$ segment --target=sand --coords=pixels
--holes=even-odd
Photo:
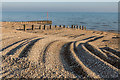
[[[56,28],[58,29],[53,28],[52,30],[39,30],[37,26],[35,27],[38,29],[32,30],[25,30],[27,31],[19,30],[23,28],[20,23],[13,23],[3,22],[1,27],[0,28],[2,37],[0,41],[1,47],[1,56],[0,77],[3,78],[55,78],[83,78],[81,79],[88,78],[93,78],[98,79],[98,78],[102,79],[109,78],[118,78],[120,73],[119,71],[120,67],[120,49],[118,45],[119,45],[120,35],[116,33],[107,32],[99,31],[85,30],[66,28]]]

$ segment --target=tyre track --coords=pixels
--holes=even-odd
[[[34,37],[32,38],[27,38],[17,42],[14,43],[16,44],[12,44],[6,47],[7,48],[3,50],[5,51],[2,51],[2,55],[9,55],[14,53],[17,49],[18,47],[18,49],[24,44],[30,40],[36,38]]]
[[[82,60],[83,63],[88,67],[89,67],[89,69],[96,73],[98,75],[102,78],[113,78],[111,77],[115,78],[113,77],[118,77],[118,71],[117,73],[118,69],[117,69],[111,65],[103,61],[103,60],[96,56],[91,52],[86,49],[88,48],[85,48],[84,43],[80,43],[76,48],[77,52],[76,50],[76,53],[78,56],[80,60]]]
[[[13,43],[1,49],[0,51],[3,51],[8,48],[18,43],[26,40],[30,38],[25,38],[27,39],[23,39]],[[34,36],[33,38],[35,38]]]
[[[23,57],[27,56],[28,51],[29,51],[36,42],[41,39],[45,39],[43,38],[39,38],[34,40],[33,40],[29,42],[29,43],[22,51],[19,56],[20,58]]]
[[[56,42],[57,42],[61,40],[56,40],[54,41],[53,41],[46,45],[44,49],[43,50],[43,59],[42,59],[45,64],[45,57],[46,53],[50,46]]]
[[[99,48],[95,48],[95,47],[87,43],[84,44],[84,45],[89,51],[103,60],[117,68],[118,68],[118,66],[120,63],[120,59],[114,60],[116,59],[110,58],[110,56],[104,55],[106,54],[102,52]]]
[[[78,58],[73,49],[74,47],[73,46],[73,42],[71,42],[66,44],[62,47],[64,47],[64,51],[61,56],[63,57],[65,61],[68,65],[70,68],[70,70],[71,68],[74,73],[75,74],[77,75],[75,76],[82,76],[82,78],[85,77],[90,78],[94,77],[95,78],[101,78],[98,76],[84,65],[80,59]],[[88,74],[89,71],[91,74]],[[86,69],[87,69],[87,70],[86,71]]]
[[[18,54],[19,53],[15,54],[14,55],[19,55],[20,58],[25,57],[25,55],[29,52],[27,51],[31,49],[30,48],[39,40],[43,38],[36,38],[38,39],[34,39],[29,42],[30,43],[25,45],[27,46],[24,48],[23,48],[22,52],[21,52]],[[9,66],[13,66],[14,64],[14,62],[8,65],[4,63],[3,67],[4,71],[1,72],[3,78],[8,77],[6,76],[11,76],[12,77],[11,73],[15,72],[13,70],[12,72],[10,68],[6,70],[5,69]],[[7,60],[3,61],[4,62]],[[14,70],[16,70],[15,68]],[[23,43],[24,43],[24,42],[23,41]]]

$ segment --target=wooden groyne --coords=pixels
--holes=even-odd
[[[68,25],[51,25],[52,21],[46,21],[48,22],[44,21],[29,21],[25,22],[3,22],[2,21],[3,25],[8,25],[15,29],[16,28],[18,30],[25,30],[23,31],[29,30],[33,30],[37,29],[42,30],[48,30],[59,29],[63,29],[61,28],[66,29],[71,29],[82,30],[86,30],[86,27],[82,25],[70,25],[72,26]]]
[[[66,28],[77,29],[86,30],[86,27],[81,25],[80,26],[78,25],[71,25],[71,28],[70,26],[60,25],[59,26],[55,25],[54,26],[50,25],[29,25],[25,24],[24,23],[23,28],[24,31],[28,29],[35,30],[35,29],[44,30],[48,30],[60,28]]]

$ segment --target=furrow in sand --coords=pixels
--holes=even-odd
[[[81,60],[77,54],[79,54],[77,51],[77,50],[74,43],[73,42],[70,46],[71,55],[72,55],[77,63],[82,67],[83,71],[87,73],[87,75],[88,75],[92,78],[100,78],[100,76],[90,69],[89,68],[89,67],[85,65],[85,63]],[[80,55],[82,56],[81,53]],[[81,50],[81,49],[80,48],[80,50]],[[84,54],[85,54],[85,53],[84,52]]]
[[[101,37],[97,37],[86,42],[92,42],[100,39],[104,37],[105,36],[99,36]]]
[[[72,54],[72,52],[70,50],[70,45],[73,43],[71,42],[70,42],[66,44],[62,47],[61,52],[61,57],[63,60],[62,59],[64,66],[67,66],[65,67],[70,68],[70,72],[73,72],[79,79],[79,75],[81,77],[87,77],[87,74],[81,66],[76,60]]]
[[[105,48],[101,48],[112,53],[118,56],[119,58],[120,56],[120,51],[112,50],[114,49],[107,47],[103,47]]]
[[[2,55],[7,55],[5,54],[10,55],[12,53],[13,54],[17,49],[18,48],[19,50],[20,46],[20,45],[25,44],[23,43],[27,42],[32,39],[35,38],[35,37],[31,38],[28,38],[21,40],[17,42],[14,43],[16,44],[11,44],[11,47],[10,44],[8,48],[7,46],[6,49],[2,51]]]
[[[116,59],[111,58],[101,51],[99,48],[95,47],[94,46],[89,44],[90,43],[85,43],[84,45],[90,52],[99,57],[103,60],[109,63],[115,67],[118,68],[118,66],[120,63],[120,59],[114,60]]]
[[[37,41],[36,40],[38,40],[39,38],[36,39],[36,37],[31,39],[20,44],[21,44],[9,51],[7,54],[7,55],[13,55],[11,56],[12,58],[16,58],[19,57],[19,55],[21,55],[21,53],[25,52],[23,50],[25,50],[26,49],[26,45],[27,47]],[[4,63],[6,60],[2,61]],[[25,56],[27,56],[25,55]],[[30,46],[31,47],[31,46]],[[23,51],[23,52],[22,51]],[[23,55],[24,56],[24,55]]]
[[[54,41],[53,41],[46,45],[43,52],[43,59],[42,59],[45,64],[45,61],[46,53],[50,46],[54,43],[60,40],[56,40]]]
[[[92,36],[81,40],[77,40],[77,42],[81,42],[85,43],[86,42],[98,40],[95,38],[99,38],[95,36]]]
[[[11,78],[14,72],[15,71],[16,71],[20,70],[18,68],[14,68],[14,71],[10,70],[10,71],[3,73],[2,72],[2,76],[1,74],[2,78],[7,78],[7,76],[11,76]]]
[[[38,38],[36,39],[35,39],[29,42],[29,44],[28,44],[21,50],[20,51],[19,57],[26,57],[28,52],[28,50],[29,52],[32,47],[38,40],[42,39],[44,38]]]
[[[120,60],[120,57],[119,57],[111,52],[107,51],[108,50],[101,49],[103,52],[107,54],[107,56],[108,56],[113,59],[116,60]]]
[[[95,36],[90,36],[90,37],[83,39],[82,40],[82,41],[89,40],[90,39],[91,41],[91,39],[97,37]]]
[[[19,42],[20,43],[15,45],[11,47],[10,46],[10,51],[4,54],[6,54],[7,55],[5,59],[6,59],[6,60],[2,60],[3,63],[7,60],[8,57],[9,59],[9,55],[15,56],[15,55],[17,51],[18,50],[22,47],[26,45],[26,43],[27,45],[29,41],[37,37],[32,37],[34,38],[26,39],[25,39]]]
[[[13,41],[12,44],[10,44],[0,50],[1,51],[5,51],[3,50],[7,49],[12,46],[19,43],[28,39],[30,38],[26,38],[21,40],[16,39],[18,40],[14,40],[12,38],[12,42]],[[35,38],[34,36],[33,38]],[[15,41],[16,41],[16,42],[15,43]],[[7,42],[6,41],[6,43],[7,43]]]
[[[74,45],[76,48],[75,48],[76,50],[75,49],[76,54],[78,57],[78,59],[82,61],[85,66],[86,66],[97,75],[98,75],[102,78],[114,78],[118,77],[118,72],[117,71],[119,70],[106,62],[102,60],[98,57],[96,56],[85,48],[84,43],[81,43],[76,47],[74,43]],[[88,73],[89,75],[89,72]]]
[[[95,55],[87,49],[84,45],[84,43],[82,46],[84,49],[86,51],[91,55],[97,59],[101,61],[106,65],[112,69],[116,71],[118,71],[118,68],[117,68],[110,64],[105,61],[99,57]]]

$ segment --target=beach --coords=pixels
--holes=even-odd
[[[3,78],[79,78],[83,79],[88,78],[100,79],[111,78],[118,78],[120,74],[119,68],[120,62],[120,48],[119,46],[120,34],[109,32],[90,30],[85,30],[59,27],[58,25],[56,29],[53,25],[52,29],[48,29],[44,30],[43,29],[39,29],[39,24],[32,24],[36,25],[34,30],[23,30],[23,24],[15,22],[11,23],[12,22],[1,22],[2,26],[0,29],[1,29],[1,36],[2,36],[0,41],[1,47],[1,64],[0,77]],[[31,29],[31,23],[27,23],[29,29],[30,27]]]

